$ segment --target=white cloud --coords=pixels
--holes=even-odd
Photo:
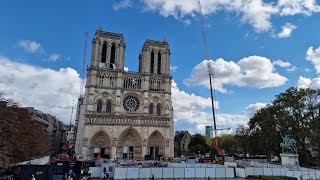
[[[309,47],[306,53],[306,60],[311,61],[311,62],[315,67],[317,73],[320,73],[320,46],[319,48],[314,50],[313,47]]]
[[[178,69],[178,66],[170,65],[170,70],[174,72]]]
[[[279,33],[277,35],[278,38],[286,38],[290,37],[293,31],[294,30],[298,27],[290,23],[286,23],[285,25],[281,27],[282,29],[283,30]]]
[[[71,109],[73,100],[76,101],[79,94],[80,82],[79,74],[73,68],[62,68],[57,71],[49,69],[18,63],[13,61],[8,58],[0,56],[0,88],[6,95],[6,97],[14,99],[23,106],[32,106],[39,110],[43,111],[45,113],[49,113],[57,117],[65,123],[68,123],[70,119]]]
[[[249,114],[250,116],[254,115],[257,111],[267,106],[267,103],[256,102],[258,103],[248,105],[246,108],[246,110]]]
[[[281,9],[280,14],[281,16],[285,16],[298,14],[302,14],[307,15],[309,16],[313,14],[313,13],[320,12],[320,5],[319,7],[316,3],[316,0],[279,0],[277,6]]]
[[[300,88],[304,88],[319,89],[320,87],[320,77],[312,79],[303,77],[304,76],[300,76],[298,81],[297,82],[297,87]]]
[[[287,78],[278,74],[275,70],[274,66],[268,58],[257,56],[250,56],[240,60],[240,61],[236,63],[232,61],[225,61],[224,59],[220,58],[214,61],[212,60],[204,60],[194,68],[191,74],[190,78],[184,80],[184,83],[189,86],[194,86],[199,85],[209,87],[209,83],[207,69],[207,63],[210,62],[214,70],[213,87],[221,92],[227,92],[227,90],[222,86],[226,84],[235,85],[241,87],[255,87],[260,88],[275,87],[283,85],[287,80]]]
[[[291,65],[291,63],[289,62],[285,62],[281,60],[276,60],[278,61],[274,61],[273,64],[273,65],[277,65],[283,68],[290,67]]]
[[[209,0],[207,1],[202,1],[202,11],[204,15],[208,15],[213,13],[220,9],[229,12],[234,12],[239,15],[240,15],[243,22],[251,24],[257,31],[266,31],[270,29],[272,25],[270,21],[271,15],[276,14],[278,11],[277,7],[272,6],[272,4],[265,3],[261,0],[249,0],[245,1],[225,0]],[[161,15],[165,17],[172,16],[179,20],[182,19],[186,19],[186,15],[187,16],[195,17],[198,13],[197,2],[194,0],[142,0],[145,10],[150,11],[157,12]]]
[[[33,53],[37,53],[42,51],[42,49],[40,43],[36,42],[37,41],[26,40],[22,40],[18,43],[19,45],[19,46],[23,48],[26,52]]]
[[[60,54],[55,53],[51,55],[50,54],[49,60],[54,61],[54,62],[60,60],[61,56]]]
[[[311,83],[311,79],[303,77],[304,76],[299,76],[299,79],[297,83],[297,87],[300,88],[308,88]]]
[[[132,0],[122,0],[118,2],[113,4],[112,6],[113,10],[118,11],[116,10],[125,9],[133,6],[133,4]]]
[[[185,92],[180,90],[175,82],[172,82],[171,88],[172,94],[172,101],[174,109],[175,130],[187,130],[192,133],[204,133],[205,125],[213,125],[213,120],[211,106],[211,101],[210,97],[206,98]],[[233,129],[233,130],[237,128],[239,124],[244,124],[248,122],[249,118],[248,116],[244,115],[221,114],[217,113],[216,118],[217,125],[219,128],[224,127],[229,127]],[[218,109],[218,102],[215,102],[216,109]]]
[[[128,67],[124,67],[124,71],[128,72],[129,68],[128,70]]]

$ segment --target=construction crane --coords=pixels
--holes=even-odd
[[[88,33],[86,32],[85,36],[84,51],[83,58],[82,69],[81,78],[80,93],[79,99],[83,97],[84,81],[85,77],[85,73],[86,59],[87,42],[88,37]]]
[[[205,59],[207,60],[207,65],[209,78],[210,84],[211,101],[212,107],[212,111],[214,126],[213,131],[214,129],[215,137],[215,145],[216,149],[219,149],[219,141],[217,133],[218,130],[227,130],[231,128],[227,128],[217,129],[216,122],[215,109],[214,104],[213,93],[212,82],[213,74],[213,70],[209,61],[209,51],[208,49],[206,36],[205,25],[204,17],[203,17],[201,5],[200,0],[197,0],[197,4],[200,18],[201,25],[202,43],[203,43]]]

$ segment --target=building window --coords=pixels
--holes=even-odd
[[[101,113],[102,107],[102,101],[99,100],[97,103],[97,112],[100,113]]]
[[[106,63],[106,57],[107,47],[106,43],[104,43],[102,48],[101,59],[101,63]]]
[[[161,114],[161,105],[159,104],[157,104],[157,115],[160,116]]]
[[[140,105],[140,102],[138,98],[134,96],[128,96],[126,97],[125,97],[123,102],[123,106],[125,110],[131,113],[137,111]]]
[[[113,44],[111,48],[110,64],[110,68],[113,69],[114,69],[113,66],[114,68],[115,60],[115,45]]]
[[[154,71],[154,53],[152,50],[151,54],[150,67],[150,73],[152,73],[153,75]]]
[[[107,113],[111,113],[112,109],[112,104],[110,100],[108,100],[106,104],[106,111]]]
[[[158,63],[157,70],[157,74],[161,74],[161,54],[159,51],[158,56]]]
[[[149,114],[153,114],[154,105],[151,103],[150,102],[149,110]]]

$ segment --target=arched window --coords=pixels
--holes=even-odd
[[[100,113],[101,113],[102,107],[102,101],[100,100],[98,100],[97,105],[97,112]]]
[[[150,67],[150,73],[154,73],[154,53],[152,50],[151,54]]]
[[[106,43],[104,43],[102,48],[101,59],[101,63],[106,63],[106,57],[107,47]]]
[[[110,64],[110,68],[113,69],[113,66],[115,62],[115,44],[113,44],[111,48]]]
[[[161,105],[159,104],[157,104],[157,115],[160,116],[161,114]]]
[[[150,102],[149,110],[149,114],[153,114],[154,105],[151,103]]]
[[[112,104],[110,100],[108,100],[106,104],[106,111],[107,113],[111,113],[112,109]]]
[[[158,63],[157,70],[157,74],[161,74],[161,54],[159,51],[158,56]]]

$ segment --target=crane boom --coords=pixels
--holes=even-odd
[[[88,33],[86,32],[85,36],[84,51],[83,57],[82,68],[81,78],[80,93],[80,99],[83,95],[84,83],[85,76],[85,72],[86,58],[87,42],[88,37]]]
[[[213,75],[213,72],[209,61],[209,51],[208,49],[206,36],[205,25],[204,17],[203,17],[201,5],[200,0],[197,0],[197,4],[200,17],[201,25],[202,43],[203,41],[204,53],[205,57],[208,62],[207,63],[208,72],[210,84],[211,101],[212,107],[212,113],[213,117],[214,125],[215,141],[216,149],[219,149],[219,142],[217,134],[217,129],[216,122],[215,111],[213,95],[212,81],[211,79]]]

